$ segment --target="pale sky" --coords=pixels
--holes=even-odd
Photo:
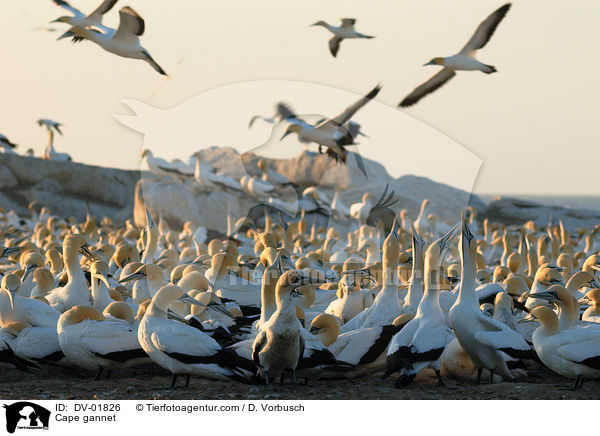
[[[380,81],[384,85],[376,101],[355,116],[371,139],[361,140],[361,154],[379,158],[392,176],[422,171],[423,166],[437,173],[436,180],[449,180],[442,172],[458,172],[455,164],[445,158],[407,168],[404,153],[423,143],[461,145],[483,161],[475,186],[475,193],[596,195],[597,140],[600,136],[596,107],[600,99],[598,50],[600,1],[516,1],[487,46],[478,53],[479,60],[497,67],[499,73],[460,72],[452,81],[411,108],[401,111],[394,108],[409,91],[435,73],[438,67],[421,67],[433,57],[451,55],[463,46],[479,23],[504,2],[483,0],[449,2],[444,0],[364,1],[339,0],[290,2],[270,1],[169,0],[127,0],[108,13],[104,23],[114,28],[118,22],[118,8],[129,4],[146,20],[146,32],[140,41],[171,77],[165,80],[146,63],[114,56],[88,41],[74,46],[66,40],[54,41],[59,34],[36,29],[64,13],[49,0],[0,0],[0,25],[5,35],[1,65],[2,73],[0,130],[24,150],[32,146],[38,156],[46,144],[46,134],[34,122],[45,116],[64,123],[64,136],[55,139],[56,150],[69,152],[77,162],[137,169],[144,136],[118,122],[112,115],[131,113],[121,100],[132,99],[161,108],[172,108],[208,91],[228,97],[215,102],[215,112],[236,114],[218,125],[198,119],[194,139],[200,148],[211,145],[235,146],[242,151],[267,141],[271,127],[258,124],[250,131],[245,123],[255,113],[270,115],[279,98],[289,101],[299,113],[334,115],[352,101],[354,94],[364,94]],[[329,54],[327,44],[330,35],[325,28],[308,26],[321,19],[336,25],[340,17],[356,17],[358,31],[377,36],[372,40],[344,40],[336,59]],[[240,87],[240,81],[283,80],[316,84],[312,89],[286,85],[259,96],[256,86]],[[175,143],[163,146],[172,153],[186,160],[189,149]],[[96,7],[99,0],[72,0],[72,4],[86,12]],[[394,122],[378,123],[373,119],[383,113]],[[324,98],[321,85],[336,88]],[[281,146],[297,147],[293,141],[284,141]],[[226,132],[221,143],[218,131]]]

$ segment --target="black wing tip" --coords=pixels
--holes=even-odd
[[[405,107],[410,107],[412,106],[418,102],[418,99],[411,99],[405,98],[405,99],[401,101],[398,105],[398,107],[407,108]]]
[[[500,7],[497,11],[497,12],[501,12],[502,14],[506,14],[511,7],[512,5],[513,4],[509,2]]]
[[[382,83],[378,83],[365,97],[365,98],[372,99],[377,96],[380,91],[382,87]]]

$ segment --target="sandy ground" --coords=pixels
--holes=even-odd
[[[291,399],[446,399],[600,399],[600,381],[587,379],[581,389],[574,391],[562,389],[571,382],[548,371],[543,371],[536,378],[529,382],[486,384],[476,385],[472,383],[448,379],[445,386],[439,387],[433,374],[420,375],[411,386],[397,390],[392,379],[382,381],[376,376],[352,380],[327,380],[313,381],[307,386],[301,384],[296,386],[275,384],[268,390],[261,386],[249,386],[234,382],[211,381],[192,377],[189,389],[167,389],[171,378],[166,372],[158,371],[156,375],[150,377],[150,367],[134,369],[114,370],[110,379],[97,381],[87,374],[80,374],[64,369],[43,370],[36,374],[28,374],[10,369],[0,368],[0,399],[155,399],[159,400],[176,399],[219,399],[223,400],[264,399],[280,400]],[[180,377],[177,383],[183,385],[185,379]]]

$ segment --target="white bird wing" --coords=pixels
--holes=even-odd
[[[75,17],[80,18],[84,17],[84,14],[79,10],[71,6],[67,1],[61,0],[53,0],[54,3],[58,6],[62,7],[62,8],[67,10],[72,13]]]
[[[580,363],[591,367],[600,370],[600,333],[593,336],[595,337],[590,337],[585,340],[579,341],[572,343],[567,343],[557,348],[556,352],[563,358],[576,363]]]
[[[88,18],[97,20],[98,22],[101,21],[102,15],[103,15],[111,10],[117,2],[119,0],[104,0],[97,8],[88,15]]]
[[[507,3],[492,13],[483,21],[480,24],[465,46],[461,49],[460,53],[470,55],[477,50],[483,48],[490,39],[499,24],[505,16],[511,6],[511,3]]]
[[[413,339],[420,325],[421,319],[419,318],[414,318],[407,323],[392,339],[388,348],[387,355],[390,355],[394,353],[402,346],[409,346],[413,341]]]
[[[11,345],[15,354],[22,358],[30,360],[41,359],[57,352],[61,351],[56,328],[44,327],[26,327],[21,332]]]
[[[518,333],[512,330],[503,324],[495,320],[488,318],[484,315],[481,315],[477,321],[481,323],[486,330],[480,331],[475,333],[475,339],[482,344],[490,346],[498,350],[506,349],[521,350],[525,351],[530,349],[530,347],[522,336]]]
[[[351,119],[354,114],[364,106],[371,100],[376,97],[382,86],[378,84],[367,94],[351,105],[349,106],[342,112],[336,116],[319,124],[316,128],[320,128],[329,125],[331,125],[337,128],[339,126],[344,124]]]
[[[137,333],[126,322],[119,320],[108,320],[97,322],[90,326],[86,334],[81,341],[82,346],[91,354],[102,356],[117,352],[141,349],[137,337]]]
[[[423,326],[415,332],[411,344],[415,352],[420,353],[425,353],[432,350],[443,348],[449,343],[453,336],[451,331],[446,324],[441,324],[436,326]]]
[[[114,40],[129,40],[143,34],[145,29],[145,24],[143,18],[130,7],[124,7],[119,10],[120,20],[119,25],[113,37]]]
[[[43,302],[35,299],[30,299],[23,302],[25,304],[24,312],[27,322],[33,326],[50,327],[55,327],[61,314],[59,311]]]
[[[425,82],[417,87],[407,96],[399,104],[400,107],[408,107],[414,105],[422,98],[438,89],[456,75],[456,71],[453,69],[445,67]]]
[[[218,352],[221,348],[219,344],[208,335],[194,328],[175,321],[164,320],[151,335],[151,341],[158,349],[169,355],[181,355],[197,357],[210,356]]]

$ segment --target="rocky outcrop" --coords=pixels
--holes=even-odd
[[[427,197],[443,222],[454,223],[460,221],[460,213],[469,203],[481,211],[487,207],[479,198],[467,192],[422,177],[407,175],[394,180],[380,163],[364,159],[367,178],[357,168],[352,154],[348,159],[349,166],[335,164],[327,156],[305,151],[293,159],[267,159],[271,168],[284,175],[294,183],[303,187],[315,186],[331,200],[337,187],[342,202],[347,206],[361,201],[364,192],[371,192],[375,203],[388,184],[399,200],[392,208],[397,212],[405,208],[413,218],[417,216],[422,200]],[[152,178],[139,181],[134,212],[136,223],[145,224],[144,205],[148,207],[154,215],[160,215],[170,223],[177,226],[186,221],[225,232],[228,228],[226,219],[228,208],[234,219],[242,217],[260,201],[240,192],[228,189],[208,192],[198,189],[193,179],[184,182]],[[221,172],[238,179],[247,174],[258,176],[261,172],[256,164],[261,157],[250,153],[239,155],[234,149],[212,147],[201,151],[203,160]],[[288,187],[286,198],[290,199]]]
[[[226,232],[228,211],[234,219],[246,216],[249,210],[261,202],[239,191],[218,188],[210,191],[199,188],[192,177],[182,182],[168,177],[159,179],[148,172],[132,171],[99,167],[71,162],[51,161],[28,157],[2,154],[0,158],[0,206],[6,210],[14,210],[21,215],[28,215],[27,204],[34,200],[41,206],[47,207],[57,216],[84,219],[87,201],[95,216],[108,216],[119,222],[133,216],[137,224],[145,224],[144,206],[148,206],[155,218],[161,215],[173,226],[178,228],[184,221]],[[304,152],[292,159],[267,159],[271,168],[283,174],[302,188],[314,185],[331,200],[337,187],[343,203],[347,206],[360,201],[365,192],[370,192],[376,202],[388,183],[400,200],[392,207],[397,213],[404,207],[414,219],[417,215],[422,199],[429,198],[435,211],[443,221],[454,223],[459,220],[460,212],[469,202],[479,209],[484,211],[485,203],[466,192],[420,177],[408,175],[394,180],[380,163],[364,159],[368,179],[359,171],[351,154],[348,159],[348,166],[337,165],[325,155]],[[257,163],[260,157],[251,153],[240,155],[233,149],[214,147],[202,150],[203,159],[218,170],[239,180],[244,174],[261,175]],[[289,186],[284,193],[280,192],[275,196],[288,201],[298,197]]]
[[[0,206],[6,210],[14,210],[21,215],[28,215],[27,205],[34,200],[41,206],[49,208],[53,214],[62,217],[75,217],[82,220],[85,216],[86,202],[90,204],[91,212],[97,216],[108,216],[118,221],[123,221],[132,216],[135,184],[140,178],[140,171],[131,171],[86,165],[80,163],[53,161],[17,155],[0,154]]]
[[[496,197],[489,205],[484,214],[491,220],[498,221],[508,224],[522,224],[530,220],[535,222],[538,226],[545,227],[551,218],[554,224],[561,220],[563,224],[570,232],[578,228],[592,228],[600,223],[600,213],[596,211],[584,209],[575,209],[556,206],[547,206],[533,202],[509,197]]]

